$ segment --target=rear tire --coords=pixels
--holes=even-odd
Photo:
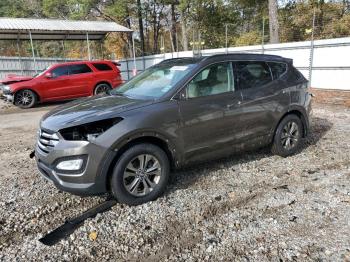
[[[38,100],[37,96],[33,91],[28,89],[23,89],[25,90],[21,90],[16,93],[14,99],[14,104],[19,107],[25,109],[33,107],[37,102]]]
[[[303,127],[302,123],[300,119],[297,115],[291,114],[286,116],[285,116],[279,124],[275,132],[274,138],[271,150],[273,154],[285,157],[292,155],[298,151],[301,145],[302,141],[302,137]]]
[[[113,175],[110,182],[113,196],[120,202],[130,205],[139,205],[156,199],[165,191],[169,178],[170,169],[169,160],[165,152],[157,146],[152,144],[145,143],[133,146],[123,153],[118,160],[114,168]]]
[[[96,95],[103,94],[112,89],[110,85],[107,83],[101,83],[97,85],[96,86],[94,90],[94,95]]]

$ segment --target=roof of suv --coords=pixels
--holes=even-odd
[[[57,64],[62,65],[71,65],[85,63],[113,63],[112,61],[108,60],[90,60],[92,61],[86,60],[82,60],[80,61],[71,61],[59,63]]]
[[[227,54],[220,54],[208,56],[194,57],[190,57],[176,58],[163,60],[160,64],[163,64],[175,62],[182,63],[180,62],[187,63],[193,63],[195,64],[203,61],[210,62],[218,62],[222,60],[232,59],[233,60],[249,60],[270,61],[292,63],[293,61],[292,59],[286,58],[280,56],[274,55],[261,54],[241,53],[229,53]]]

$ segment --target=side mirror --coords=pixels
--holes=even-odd
[[[53,76],[52,73],[48,72],[46,74],[45,72],[45,76],[44,74],[45,78],[46,78],[50,79],[54,77]]]
[[[186,98],[186,90],[187,86],[185,87],[172,98],[175,100],[185,100]]]

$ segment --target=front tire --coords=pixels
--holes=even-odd
[[[14,99],[14,104],[19,107],[25,109],[33,107],[37,102],[38,101],[37,96],[33,91],[28,89],[23,89],[25,90],[21,90],[16,93]]]
[[[130,205],[137,205],[154,200],[160,196],[165,191],[169,178],[170,169],[169,160],[165,152],[156,145],[144,143],[136,145],[130,148],[121,155],[114,168],[113,175],[111,179],[111,187],[113,196],[120,202]]]
[[[291,114],[283,118],[279,124],[275,132],[274,138],[271,150],[273,154],[285,157],[289,156],[297,152],[301,146],[302,140],[303,125],[300,119],[297,115]]]

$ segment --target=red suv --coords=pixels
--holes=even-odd
[[[22,108],[28,108],[33,107],[37,102],[55,101],[71,99],[99,94],[107,91],[120,85],[122,82],[120,71],[118,67],[119,64],[109,61],[80,61],[78,62],[70,62],[58,64],[51,66],[47,69],[32,78],[26,78],[21,81],[2,86],[3,94],[7,100],[14,102],[14,104]]]

